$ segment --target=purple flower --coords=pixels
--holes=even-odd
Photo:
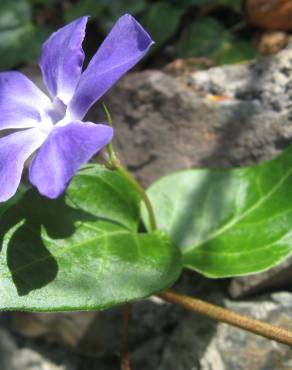
[[[51,35],[43,46],[40,64],[44,82],[50,94],[50,98],[37,88],[29,79],[19,72],[0,72],[0,129],[23,129],[0,139],[0,201],[5,201],[15,194],[20,182],[25,161],[37,150],[30,164],[29,177],[32,184],[37,187],[40,193],[50,198],[56,198],[62,193],[77,170],[112,139],[113,129],[107,125],[82,121],[90,107],[124,74],[130,69],[145,55],[152,43],[151,38],[136,20],[131,15],[124,15],[119,19],[90,62],[87,68],[82,72],[84,56],[82,45],[88,17],[79,18]]]

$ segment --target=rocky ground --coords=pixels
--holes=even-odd
[[[190,72],[176,76],[153,70],[127,75],[108,95],[106,101],[112,112],[116,132],[115,145],[124,163],[146,186],[162,175],[178,169],[196,167],[225,167],[245,165],[272,158],[283,150],[292,140],[292,47],[288,48],[275,56],[263,58],[254,63],[212,68],[206,71]],[[133,305],[130,332],[130,349],[133,370],[235,370],[239,369],[260,370],[292,370],[292,349],[227,326],[186,312],[161,301],[156,297]],[[121,328],[121,312],[118,308],[100,313],[44,314],[5,313],[1,315],[2,328],[0,334],[0,370],[101,370],[118,369],[118,340]],[[178,291],[198,296],[260,319],[279,325],[292,328],[291,259],[269,272],[249,277],[217,281],[206,279],[192,272],[186,272],[177,284]],[[96,109],[89,114],[89,119],[98,122],[104,120],[103,111]],[[33,69],[28,71],[34,79],[38,80]]]

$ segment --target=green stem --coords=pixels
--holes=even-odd
[[[144,189],[140,184],[120,163],[113,149],[112,142],[107,145],[107,148],[109,159],[108,163],[106,163],[107,167],[113,170],[117,170],[128,182],[132,184],[139,194],[145,205],[149,216],[149,220],[151,229],[151,231],[155,231],[157,228],[155,217],[152,205]],[[108,123],[111,127],[113,126],[112,122],[112,118],[110,113],[105,103],[102,104]]]
[[[144,189],[140,184],[126,169],[116,162],[114,164],[112,163],[114,169],[116,169],[128,182],[132,184],[139,194],[145,205],[148,213],[151,230],[151,231],[155,231],[157,228],[154,211],[151,203]]]
[[[110,163],[114,163],[118,161],[117,160],[115,153],[113,149],[112,141],[111,141],[107,144],[106,148],[108,153]],[[111,115],[105,103],[103,102],[102,104],[104,111],[106,115],[107,121],[110,126],[113,127],[113,124]]]
[[[183,307],[194,312],[208,317],[231,325],[261,336],[287,345],[292,346],[292,332],[282,328],[274,326],[268,323],[251,318],[240,314],[228,309],[194,298],[176,293],[170,290],[162,292],[159,295],[162,299]]]

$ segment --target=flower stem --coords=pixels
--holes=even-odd
[[[149,220],[151,231],[155,231],[157,228],[155,217],[152,205],[144,189],[136,179],[121,165],[115,153],[111,142],[106,146],[107,150],[109,159],[109,163],[106,163],[108,167],[113,170],[117,170],[128,182],[132,184],[139,194],[145,205],[149,216]],[[102,104],[108,123],[111,127],[113,126],[112,122],[112,118],[110,112],[105,103]]]
[[[157,228],[155,217],[155,216],[152,205],[149,198],[148,197],[146,192],[144,189],[136,179],[123,167],[118,163],[116,161],[113,165],[113,168],[117,170],[129,183],[131,183],[140,195],[146,207],[148,213],[150,226],[151,227],[151,231],[155,231]]]
[[[112,141],[111,141],[107,144],[106,148],[108,153],[109,159],[111,163],[115,162],[117,159],[115,153],[113,149]],[[113,124],[111,115],[109,110],[104,102],[102,104],[107,120],[108,124],[112,127],[113,127]]]
[[[166,301],[173,303],[199,314],[201,314],[213,319],[223,322],[261,336],[278,342],[292,346],[292,332],[282,328],[260,321],[253,319],[230,310],[198,299],[178,294],[169,290],[159,294],[159,297]]]

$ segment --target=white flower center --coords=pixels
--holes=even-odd
[[[69,123],[68,119],[65,118],[66,114],[67,107],[59,98],[55,98],[51,105],[49,106],[43,111],[42,118],[41,122],[39,122],[38,127],[41,131],[47,135],[48,135],[53,128],[57,125],[60,126]]]

